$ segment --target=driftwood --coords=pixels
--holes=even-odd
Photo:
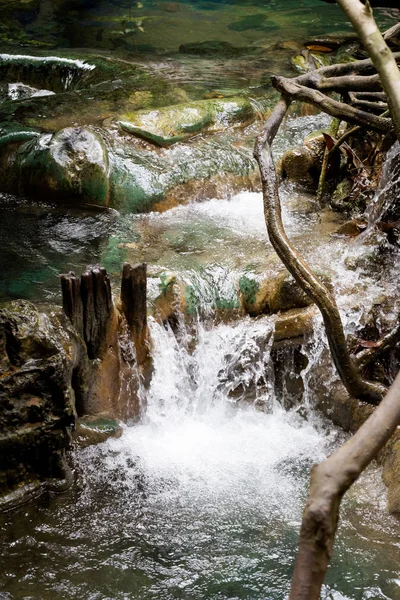
[[[375,23],[368,0],[363,4],[358,0],[337,0],[351,20],[372,60],[321,69],[294,79],[274,78],[273,83],[282,95],[256,142],[254,153],[260,168],[263,192],[265,219],[270,240],[280,258],[304,291],[315,301],[323,317],[332,356],[340,377],[350,395],[379,405],[355,435],[326,460],[312,469],[309,498],[303,515],[298,554],[296,559],[289,600],[318,600],[331,555],[338,522],[340,502],[344,494],[388,441],[400,422],[400,373],[383,400],[380,386],[364,381],[358,368],[367,365],[372,356],[372,352],[365,352],[354,361],[349,354],[339,312],[329,291],[318,279],[290,243],[283,228],[277,178],[272,156],[271,145],[293,97],[318,106],[331,115],[353,124],[384,133],[394,128],[396,135],[400,141],[400,73],[397,65],[398,55],[392,55]],[[375,115],[344,103],[335,101],[323,94],[321,90],[347,92],[347,97],[368,110],[382,109],[381,101],[388,103],[391,119]],[[399,340],[398,328],[382,340],[374,354],[384,351]],[[357,96],[356,92],[378,92],[379,96]],[[378,73],[373,75],[370,71],[372,61]],[[337,141],[337,149],[344,140]],[[397,35],[399,28],[395,29],[393,35]]]
[[[383,447],[400,423],[400,373],[386,396],[368,419],[351,438],[326,460],[312,469],[309,495],[303,516],[300,534],[299,551],[296,559],[289,600],[318,600],[325,575],[332,554],[333,544],[338,522],[340,502],[344,494]]]
[[[397,138],[400,142],[400,72],[396,62],[396,55],[393,54],[387,45],[374,19],[372,9],[368,0],[364,5],[358,0],[336,0],[348,17],[356,31],[364,47],[368,53],[375,67],[381,81],[384,90],[388,99],[389,108]],[[385,34],[390,38],[393,34],[393,29]],[[397,33],[397,27],[394,32]]]
[[[381,133],[387,133],[393,129],[393,125],[390,119],[377,116],[361,110],[355,107],[333,99],[319,91],[300,84],[295,80],[282,77],[273,77],[272,80],[273,85],[280,93],[293,99],[308,103],[313,105],[330,115],[339,119],[355,125],[359,125]]]
[[[263,191],[265,219],[270,240],[280,258],[300,286],[314,301],[322,314],[333,360],[342,381],[350,395],[374,404],[379,403],[385,390],[382,385],[364,381],[348,349],[339,312],[332,294],[320,281],[289,241],[283,227],[277,178],[272,156],[271,145],[292,99],[310,103],[339,120],[354,125],[334,145],[326,155],[326,162],[352,132],[361,127],[384,134],[393,131],[393,124],[397,128],[395,113],[397,104],[390,97],[396,84],[388,85],[388,75],[382,75],[382,65],[388,57],[383,50],[382,44],[386,46],[381,34],[377,38],[375,25],[372,36],[380,48],[379,52],[385,54],[384,60],[377,60],[375,51],[370,53],[372,58],[324,67],[291,79],[276,76],[271,78],[273,86],[281,93],[281,97],[267,121],[263,131],[256,140],[254,154],[260,169]],[[367,5],[363,5],[357,0],[339,0],[341,7],[357,4],[362,7],[364,21],[370,29],[374,22]],[[400,53],[392,53],[388,50],[391,74],[395,68],[400,82],[400,73],[396,63],[400,61]],[[338,101],[322,92],[333,92],[343,93],[349,102]],[[369,37],[364,35],[362,41],[368,50],[371,42]],[[320,196],[323,191],[323,179],[319,185]],[[387,106],[389,106],[391,119],[387,117]],[[400,103],[400,83],[397,95]],[[378,110],[380,114],[373,114]]]

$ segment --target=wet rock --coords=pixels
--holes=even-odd
[[[234,57],[242,54],[245,49],[235,47],[228,42],[210,40],[212,41],[196,42],[183,44],[179,47],[179,51],[181,54],[185,54],[203,56],[215,56]]]
[[[108,205],[108,154],[101,138],[93,131],[83,128],[66,128],[53,135],[46,134],[23,145],[17,150],[14,158],[16,165],[15,173],[19,177],[14,183],[20,195],[35,195],[41,198],[57,202],[75,202],[78,198],[81,203]]]
[[[315,160],[314,164],[315,168],[320,169],[322,165],[323,158],[326,146],[324,135],[324,133],[329,133],[329,130],[316,130],[307,135],[304,139],[304,143],[305,147],[309,149],[312,153]]]
[[[329,55],[323,52],[311,51],[305,48],[302,52],[292,57],[290,61],[294,69],[298,72],[302,73],[306,73],[313,70],[318,69],[324,66],[329,66],[331,63],[331,59]]]
[[[337,210],[345,210],[349,207],[350,199],[351,194],[354,186],[353,181],[349,178],[345,178],[338,184],[333,193],[331,197],[331,206]]]
[[[239,280],[239,289],[242,303],[246,312],[251,316],[256,316],[269,311],[269,302],[273,283],[270,278],[263,280],[257,279],[248,275],[242,275]]]
[[[349,32],[338,32],[325,34],[316,36],[308,39],[305,45],[323,45],[331,47],[337,49],[347,43],[350,42],[358,41],[358,35],[354,32]]]
[[[290,274],[286,272],[283,272],[274,280],[272,284],[268,301],[269,310],[272,313],[289,310],[293,308],[301,308],[309,306],[312,302],[308,295],[301,289]]]
[[[351,219],[340,226],[336,233],[339,235],[354,237],[358,236],[361,233],[367,228],[367,222],[363,220],[359,219]]]
[[[103,442],[110,438],[119,438],[123,432],[121,425],[117,420],[101,415],[94,415],[80,418],[77,422],[75,430],[73,433],[73,440],[76,445],[80,447],[85,447]]]
[[[375,407],[351,397],[347,393],[340,382],[330,385],[328,390],[321,394],[321,390],[316,390],[315,396],[317,400],[316,408],[331,420],[334,424],[351,433],[355,433],[364,422],[371,416],[375,409]],[[398,427],[392,437],[379,454],[377,458],[378,463],[383,466],[383,480],[388,489],[388,506],[389,512],[400,519],[400,431]]]
[[[292,181],[308,188],[313,187],[315,184],[314,180],[310,173],[310,172],[316,165],[317,161],[312,151],[306,147],[297,147],[287,151],[282,158],[281,163],[281,167],[282,175]]]
[[[237,97],[228,99],[213,99],[181,104],[150,111],[139,111],[121,116],[118,123],[123,130],[158,146],[169,146],[204,131],[213,132],[219,131],[227,127],[241,127],[252,122],[256,117],[254,108],[247,99]]]
[[[41,314],[30,302],[19,300],[0,306],[0,341],[1,361],[0,392],[0,429],[2,433],[0,441],[0,496],[24,483],[38,484],[56,478],[65,479],[67,469],[64,463],[64,451],[71,443],[71,430],[75,421],[74,392],[72,386],[73,372],[81,357],[82,345],[67,321],[55,313]]]
[[[383,465],[383,480],[388,489],[388,508],[390,513],[400,519],[400,431],[397,429],[379,457],[380,461]]]
[[[184,282],[180,281],[175,274],[169,272],[161,274],[160,295],[155,299],[154,306],[154,313],[155,317],[163,322],[169,322],[173,327],[179,318],[187,313],[192,314],[196,311],[197,305],[194,301],[190,286],[186,286]]]
[[[280,342],[284,340],[298,339],[311,334],[313,330],[313,319],[317,312],[317,308],[314,306],[310,306],[302,309],[292,309],[281,313],[275,322],[274,343]]]

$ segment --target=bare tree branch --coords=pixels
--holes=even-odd
[[[336,0],[341,7],[353,25],[359,36],[362,43],[369,55],[380,77],[383,88],[387,95],[389,107],[397,137],[400,142],[400,72],[393,54],[387,45],[374,19],[371,7],[368,0],[365,5],[358,0]]]
[[[338,522],[340,502],[344,494],[383,447],[400,423],[400,373],[386,396],[368,419],[351,438],[327,459],[312,469],[309,496],[303,516],[300,537],[299,550],[296,560],[289,600],[318,600],[325,575],[332,554],[333,544]]]
[[[344,120],[355,125],[359,125],[381,133],[388,133],[393,127],[390,119],[371,114],[333,99],[327,96],[318,90],[314,90],[299,84],[297,80],[290,79],[282,77],[272,77],[271,79],[274,86],[278,91],[294,99],[309,103],[313,105],[334,117]]]
[[[400,34],[400,23],[398,23],[392,27],[385,32],[384,31],[383,38],[386,42]]]
[[[283,94],[266,122],[263,130],[256,140],[254,155],[259,165],[263,190],[264,212],[267,229],[270,241],[281,260],[300,286],[317,305],[323,317],[332,356],[340,377],[350,395],[377,404],[381,399],[383,394],[382,387],[363,380],[349,353],[339,311],[333,297],[330,292],[319,280],[304,260],[291,244],[285,233],[282,221],[277,175],[272,156],[271,145],[290,104],[290,97]]]

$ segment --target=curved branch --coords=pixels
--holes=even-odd
[[[398,374],[388,393],[377,408],[352,437],[326,460],[312,469],[309,496],[303,516],[300,536],[299,551],[296,559],[289,600],[318,600],[325,575],[332,553],[333,544],[338,522],[340,502],[344,494],[383,447],[400,423],[400,374]]]
[[[290,101],[289,96],[282,96],[279,100],[256,141],[254,154],[260,169],[263,193],[265,220],[270,241],[281,260],[300,286],[310,297],[318,307],[323,317],[329,344],[333,360],[342,381],[350,395],[374,403],[379,403],[382,397],[382,390],[380,386],[364,381],[350,356],[347,346],[340,314],[333,297],[330,292],[319,280],[291,244],[283,228],[277,176],[272,156],[271,144],[287,111]]]
[[[361,73],[371,71],[375,71],[374,64],[370,57],[369,59],[365,59],[347,63],[339,63],[320,68],[320,69],[298,76],[295,80],[299,83],[306,85],[307,86],[317,71],[320,77],[335,77],[347,75],[358,75]],[[400,52],[392,53],[392,55],[395,61],[400,62]]]
[[[318,76],[314,78],[309,82],[309,86],[322,91],[334,91],[341,92],[345,91],[362,92],[379,92],[382,88],[382,84],[379,78],[379,75],[375,74],[375,75],[364,76],[360,75],[347,75],[343,76],[326,78]]]
[[[385,32],[383,34],[383,38],[386,42],[400,34],[400,23],[397,23],[397,24],[393,26]]]
[[[400,72],[394,55],[387,45],[373,17],[372,10],[368,0],[365,5],[358,0],[336,0],[346,14],[357,32],[364,47],[367,51],[372,60],[381,80],[383,88],[386,93],[391,114],[397,138],[400,142]]]
[[[309,103],[324,111],[332,116],[356,125],[360,125],[381,133],[387,133],[392,130],[393,126],[391,119],[384,118],[371,114],[330,98],[317,90],[313,90],[305,86],[301,85],[295,80],[282,77],[272,77],[271,79],[274,87],[281,93],[289,96],[294,99]]]

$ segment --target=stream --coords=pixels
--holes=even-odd
[[[327,345],[320,317],[314,317],[314,330],[303,347],[302,402],[292,402],[290,391],[278,381],[271,362],[272,340],[276,316],[237,317],[228,323],[218,317],[218,309],[237,308],[238,282],[243,276],[258,281],[283,269],[266,236],[261,193],[244,189],[234,191],[227,185],[216,198],[175,206],[166,211],[134,214],[109,208],[65,206],[0,192],[0,303],[22,297],[47,308],[61,304],[59,274],[73,270],[79,275],[89,263],[105,265],[116,293],[123,262],[147,262],[150,313],[165,274],[173,274],[192,289],[197,311],[190,327],[181,327],[179,341],[173,331],[149,316],[153,377],[142,401],[145,407],[139,424],[122,424],[123,436],[86,448],[73,448],[70,459],[76,479],[66,494],[46,493],[31,503],[0,515],[0,600],[285,600],[288,595],[311,466],[327,457],[347,437],[314,410],[314,393],[309,381]],[[187,2],[82,1],[41,0],[17,17],[11,29],[0,28],[0,41],[7,49],[27,45],[63,54],[95,48],[101,57],[111,55],[123,62],[132,60],[167,78],[196,100],[219,88],[244,90],[256,99],[265,93],[269,73],[293,74],[288,59],[288,48],[316,35],[350,31],[337,7],[315,0],[271,0],[260,3],[202,0]],[[396,322],[400,309],[398,290],[399,250],[383,246],[384,260],[376,259],[377,233],[369,230],[357,239],[336,235],[346,217],[318,204],[314,196],[285,183],[281,187],[283,219],[289,237],[315,270],[330,277],[348,335],[362,327],[366,307],[378,307],[386,327]],[[321,600],[400,600],[400,528],[397,520],[388,514],[380,467],[372,464],[345,496],[332,560],[321,595]],[[329,127],[330,120],[322,115],[288,117],[274,143],[274,156],[278,160],[289,147],[300,144],[307,133]],[[265,49],[265,57],[226,60],[222,57],[180,55],[179,45],[206,40],[221,41],[237,48]],[[398,16],[398,9],[377,9],[377,18],[382,27],[389,27]],[[257,121],[245,129],[243,146],[253,139],[261,124]],[[167,150],[178,162],[183,160],[182,144]],[[323,380],[328,386],[335,376],[333,365],[327,365]],[[55,117],[49,128],[65,127],[65,113],[59,123]],[[289,360],[281,367],[290,378],[294,367]],[[91,117],[101,108],[84,107]],[[66,95],[67,116],[70,120],[70,96]],[[164,149],[155,149],[155,157],[168,152]],[[236,389],[249,390],[238,399]]]

